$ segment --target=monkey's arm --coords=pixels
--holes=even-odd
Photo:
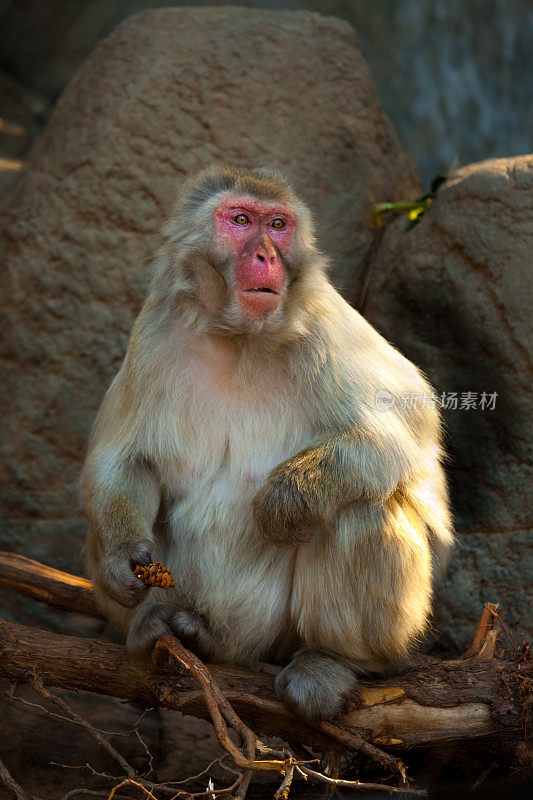
[[[87,547],[87,560],[92,579],[99,589],[122,605],[128,607],[134,607],[143,599],[148,587],[132,572],[135,563],[146,564],[152,560],[150,550],[153,539],[152,529],[160,501],[160,492],[157,480],[148,464],[140,459],[129,459],[108,452],[104,454],[92,453],[89,457],[83,471],[83,492],[86,511],[91,521]]]
[[[280,464],[272,470],[254,500],[254,519],[256,527],[265,540],[277,544],[294,544],[307,540],[316,526],[327,521],[341,508],[362,499],[385,500],[408,478],[419,451],[406,431],[404,436],[364,435],[351,430],[341,433],[322,437],[310,446]]]

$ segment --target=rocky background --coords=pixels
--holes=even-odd
[[[503,157],[530,152],[533,127],[533,102],[531,42],[533,38],[533,4],[528,0],[378,0],[243,0],[238,6],[277,9],[314,11],[343,18],[354,27],[365,57],[370,66],[383,105],[401,139],[417,163],[426,185],[435,173],[446,171],[456,157],[464,164],[492,157]],[[121,20],[138,11],[155,7],[232,5],[225,0],[44,0],[0,0],[0,106],[4,123],[0,130],[0,157],[4,157],[4,176],[7,181],[48,117],[56,99],[79,66],[102,38],[108,35]]]
[[[358,21],[358,33],[378,78],[378,93],[354,31],[345,21],[301,11],[274,13],[270,10],[179,8],[145,12],[114,26],[131,10],[147,4],[127,2],[0,4],[2,67],[4,187],[0,202],[0,416],[0,546],[79,573],[86,525],[79,502],[77,482],[88,433],[101,398],[123,356],[131,324],[141,304],[160,225],[171,208],[177,185],[187,172],[215,158],[241,158],[282,167],[315,212],[321,247],[333,256],[332,280],[379,330],[427,373],[437,393],[475,394],[475,407],[445,410],[450,479],[459,545],[437,597],[431,646],[452,654],[465,647],[485,600],[500,600],[505,620],[518,632],[532,633],[530,579],[533,569],[531,506],[531,254],[533,250],[533,157],[527,155],[531,126],[530,81],[511,78],[526,63],[522,44],[531,16],[528,3],[506,3],[506,24],[495,32],[504,3],[447,3],[339,3],[315,4]],[[415,160],[425,176],[446,168],[455,152],[463,159],[503,155],[452,171],[422,220],[409,231],[404,215],[375,230],[371,210],[378,201],[414,199],[424,191]],[[70,632],[99,632],[96,623],[53,611],[1,591],[2,611],[10,618]],[[191,727],[180,734],[161,712],[146,734],[171,773],[192,741]],[[16,739],[19,723],[6,724],[14,774],[27,758]],[[210,731],[195,727],[196,751],[211,748]],[[98,44],[54,104],[74,68],[110,28],[114,31]],[[33,747],[35,758],[47,761],[45,727]],[[377,99],[380,92],[404,140],[402,144]],[[481,394],[496,395],[494,409],[480,407]],[[26,711],[29,726],[39,728],[34,711]],[[27,144],[50,117],[29,153]],[[468,34],[472,50],[458,47]]]

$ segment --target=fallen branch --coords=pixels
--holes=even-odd
[[[130,685],[128,692],[122,691],[119,696],[146,700],[148,691],[153,692],[152,701],[157,701],[161,693],[167,707],[180,707],[181,673],[171,666],[161,670],[162,653],[170,655],[174,664],[177,660],[201,687],[205,705],[211,717],[218,739],[237,767],[244,770],[231,788],[236,790],[235,797],[245,796],[252,772],[268,771],[282,774],[281,797],[287,797],[291,782],[286,775],[297,773],[318,782],[332,784],[336,781],[309,767],[309,762],[298,761],[289,750],[278,751],[264,745],[240,718],[224,693],[203,663],[172,636],[164,636],[157,645],[153,664],[144,673],[141,665],[135,665],[144,684],[140,693]],[[0,621],[0,656],[11,652],[11,663],[0,665],[0,673],[16,683],[25,683],[44,699],[59,707],[72,721],[88,730],[125,773],[125,777],[115,784],[109,796],[128,786],[136,786],[151,798],[156,790],[176,795],[175,790],[140,777],[109,741],[107,735],[92,726],[45,686],[44,682],[69,688],[79,688],[69,677],[74,669],[87,676],[87,671],[102,668],[118,671],[119,663],[113,660],[122,649],[96,641],[64,637]],[[400,761],[372,746],[371,752],[378,763],[393,766],[405,788],[401,790],[387,784],[369,784],[359,781],[338,781],[334,784],[364,792],[380,789],[389,793],[406,792],[405,769]],[[226,721],[239,734],[243,750],[239,749],[229,736]],[[124,676],[119,677],[120,684],[124,678],[129,684],[136,671],[129,665]],[[160,684],[163,675],[175,687],[169,695],[169,686]],[[197,796],[183,790],[177,795],[185,798]],[[324,723],[334,737],[336,725]],[[110,694],[109,687],[100,687],[100,693]],[[187,686],[183,694],[190,701],[191,693]],[[353,741],[367,744],[353,733]],[[328,730],[318,726],[321,737]],[[310,729],[310,741],[318,741]],[[29,651],[33,665],[26,664]],[[122,667],[127,658],[122,651]],[[212,794],[223,793],[227,790],[215,790]],[[417,790],[411,794],[426,794]],[[89,688],[82,680],[81,686]],[[173,693],[176,703],[171,702]]]
[[[253,771],[277,771],[282,779],[276,797],[287,798],[295,777],[317,780],[333,789],[347,786],[358,791],[383,790],[393,793],[401,790],[386,784],[371,784],[340,779],[337,766],[339,752],[358,752],[371,759],[406,788],[405,767],[394,753],[454,740],[470,741],[491,739],[509,765],[524,742],[523,711],[530,700],[532,683],[529,650],[522,647],[518,658],[493,659],[498,626],[503,625],[496,604],[487,604],[467,658],[447,662],[426,658],[398,676],[360,683],[360,696],[339,720],[310,724],[293,715],[274,695],[272,675],[266,671],[257,673],[230,665],[212,665],[208,668],[171,636],[161,638],[151,663],[131,661],[122,647],[107,642],[58,635],[0,620],[0,674],[14,683],[27,683],[43,697],[60,706],[68,718],[91,729],[91,725],[73,715],[47,688],[52,686],[96,692],[151,706],[162,706],[212,720],[218,739],[236,766],[231,795],[243,800]],[[0,582],[59,608],[96,615],[91,583],[19,556],[0,554]],[[181,797],[194,797],[184,790],[179,794],[136,775],[105,737],[100,743],[120,765],[123,775],[112,792],[137,784],[146,797],[157,789]],[[303,752],[302,746],[331,754],[333,767],[329,775],[310,766],[315,762],[293,756]],[[265,746],[254,731],[284,739],[294,749],[278,751]],[[239,745],[229,736],[228,725],[239,735]],[[222,790],[209,791],[194,796],[216,797]]]
[[[232,704],[240,718],[255,730],[322,749],[332,745],[346,749],[359,749],[363,730],[370,741],[363,744],[397,750],[404,750],[441,741],[468,739],[490,735],[519,738],[521,734],[520,716],[523,699],[510,696],[505,684],[512,685],[518,668],[513,662],[472,659],[440,662],[430,660],[398,677],[384,679],[378,683],[361,682],[361,704],[338,721],[310,725],[292,714],[274,695],[272,676],[231,665],[212,665],[210,670],[226,700]],[[0,673],[14,683],[26,682],[27,671],[38,665],[41,678],[45,686],[90,691],[151,705],[159,705],[202,718],[208,718],[204,697],[195,679],[184,670],[171,665],[164,669],[154,664],[132,661],[121,646],[97,640],[59,635],[0,619]],[[522,670],[523,675],[532,673],[529,662]]]

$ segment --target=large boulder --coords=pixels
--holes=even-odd
[[[242,159],[283,168],[315,212],[321,246],[334,257],[333,278],[348,293],[358,288],[372,237],[368,224],[374,201],[410,197],[419,190],[417,174],[382,111],[354,33],[346,23],[309,13],[275,13],[234,8],[148,11],[127,21],[99,46],[68,86],[20,175],[3,198],[0,214],[0,282],[3,340],[0,351],[2,387],[0,449],[2,464],[1,545],[65,569],[81,569],[79,555],[86,528],[78,497],[77,482],[88,433],[99,402],[123,356],[129,331],[147,283],[147,261],[154,247],[157,229],[170,211],[178,183],[184,174],[214,159]],[[16,600],[16,616],[20,621],[38,612],[54,624],[55,614]]]
[[[533,500],[532,463],[533,421],[531,413],[532,375],[531,371],[533,286],[531,278],[533,245],[533,155],[475,163],[454,173],[438,192],[437,197],[420,223],[407,232],[405,218],[398,219],[387,229],[381,242],[364,314],[388,338],[426,372],[437,392],[451,408],[444,408],[453,506],[459,539],[447,580],[443,583],[436,609],[436,627],[458,646],[465,645],[485,600],[501,600],[504,618],[516,629],[532,632],[531,579],[533,572]],[[458,393],[458,409],[454,409],[453,392]]]

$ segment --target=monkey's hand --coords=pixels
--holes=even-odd
[[[108,595],[121,605],[130,608],[137,606],[145,597],[150,587],[132,572],[137,564],[145,565],[151,563],[152,559],[149,549],[152,544],[148,541],[140,541],[129,545],[123,545],[103,558],[100,565],[98,578],[101,586]]]
[[[280,546],[293,546],[309,541],[314,531],[321,521],[320,516],[305,474],[295,457],[284,462],[272,470],[253,502],[254,523],[258,532],[266,542]]]
[[[323,435],[313,444],[280,464],[272,470],[253,502],[254,519],[257,529],[266,541],[280,545],[295,545],[309,540],[317,526],[327,524],[340,509],[362,499],[386,500],[409,474],[409,463],[404,456],[405,452],[397,441],[389,442],[389,454],[386,442],[359,435],[356,431],[348,428],[340,433]]]

